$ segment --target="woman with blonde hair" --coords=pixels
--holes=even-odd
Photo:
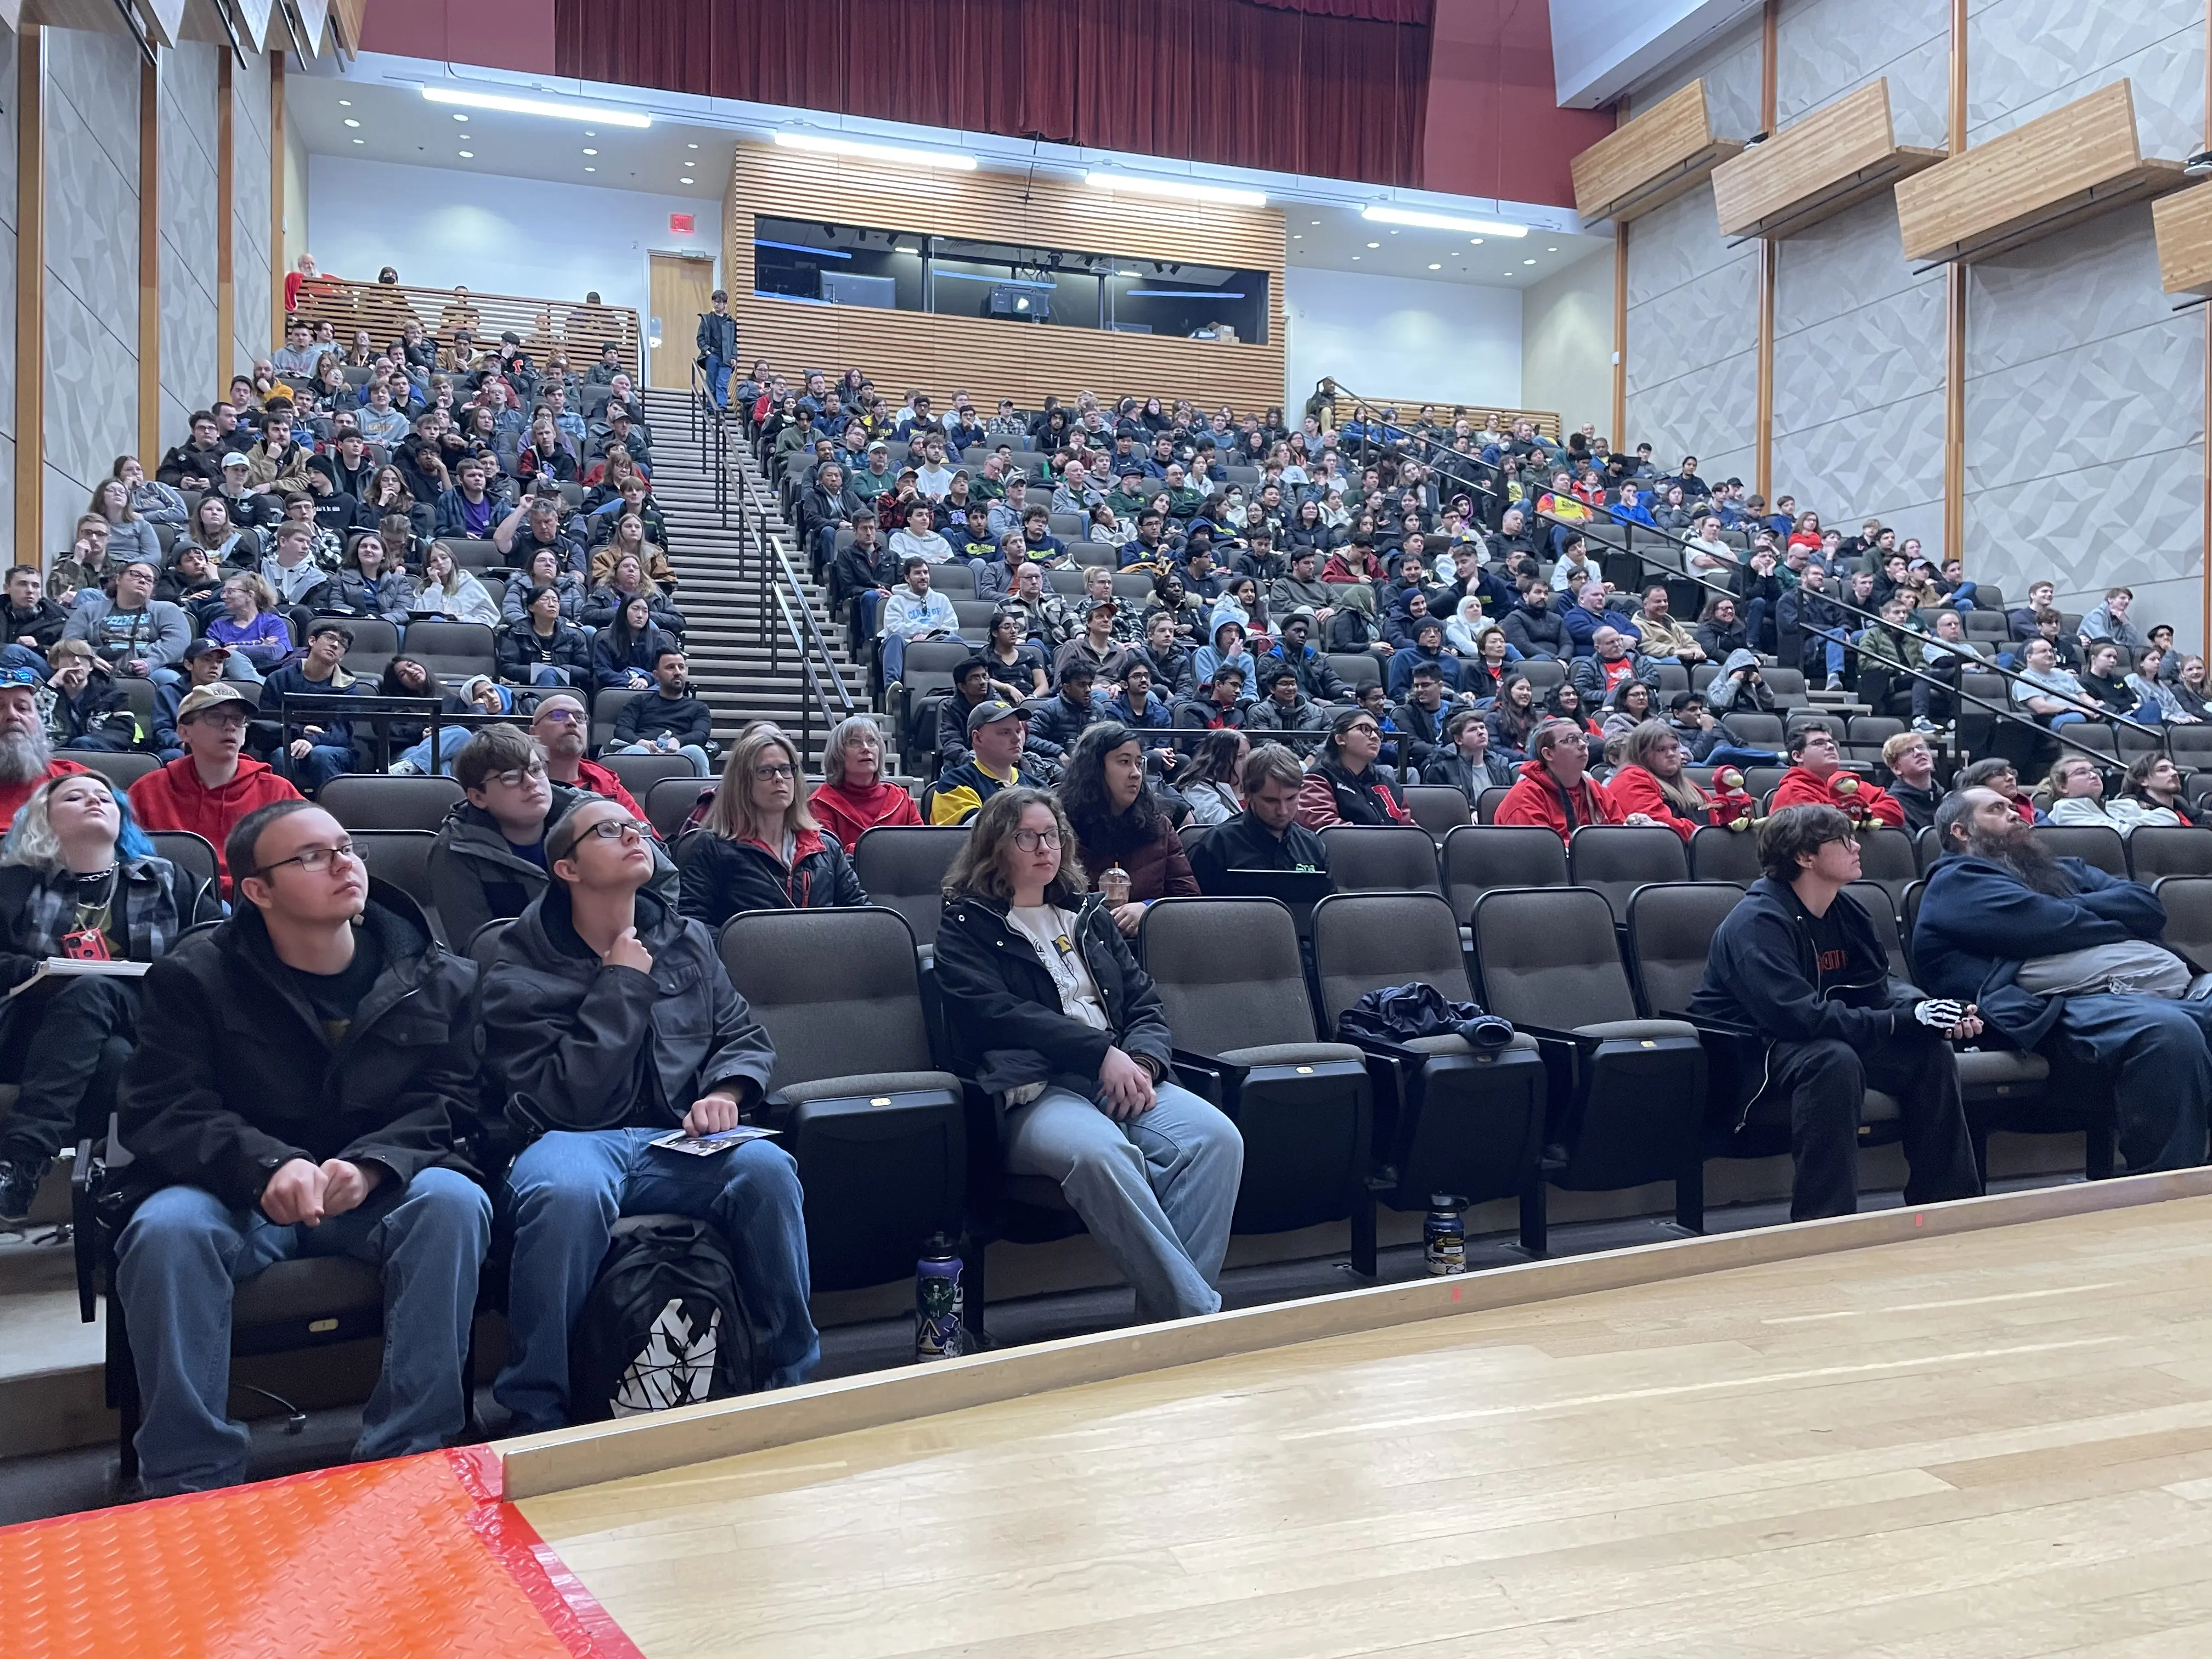
[[[2076,753],[2064,753],[2052,764],[2043,784],[2033,792],[2034,803],[2046,813],[2051,824],[2065,826],[2100,825],[2124,831],[2133,825],[2131,818],[2115,811],[2106,802],[2101,769],[2094,761]]]
[[[824,836],[808,809],[809,788],[794,742],[779,729],[763,725],[733,743],[701,832],[681,837],[675,852],[681,875],[680,912],[717,929],[734,915],[752,910],[864,906],[869,902],[836,839]]]
[[[936,976],[954,1049],[952,1068],[993,1097],[1001,1121],[1000,1150],[1007,1172],[1050,1179],[1135,1290],[1137,1318],[1148,1321],[1208,1315],[1221,1307],[1217,1285],[1243,1164],[1237,1128],[1218,1109],[1176,1085],[1171,1068],[1173,1039],[1158,994],[1098,893],[1086,892],[1071,826],[1051,793],[1017,786],[984,803],[945,878],[945,901],[936,946]]]
[[[919,826],[922,822],[915,799],[906,789],[884,781],[881,730],[872,714],[858,714],[848,717],[832,728],[823,744],[823,783],[813,791],[808,804],[815,818],[849,854],[856,848],[860,835],[878,826]]]
[[[496,628],[500,623],[499,609],[474,573],[460,568],[450,547],[443,541],[434,541],[424,556],[421,581],[414,607],[416,611],[436,611],[449,618]]]
[[[635,513],[622,513],[610,539],[592,553],[588,581],[592,587],[605,586],[617,563],[624,556],[634,556],[657,593],[672,592],[679,581],[663,549],[647,539],[642,517]]]
[[[223,614],[210,617],[204,629],[206,637],[226,647],[232,654],[224,677],[259,681],[285,662],[295,649],[289,623],[279,608],[277,595],[266,580],[256,573],[242,572],[225,577],[220,592]],[[229,672],[233,665],[244,665],[239,672]]]

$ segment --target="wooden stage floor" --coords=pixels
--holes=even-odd
[[[648,1659],[710,1655],[1101,1659],[1107,1656],[1806,1656],[1879,1653],[1896,1659],[2212,1654],[2212,1194],[1881,1243],[1439,1317],[1154,1370],[523,1499],[521,1511]]]

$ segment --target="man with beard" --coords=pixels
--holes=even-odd
[[[542,698],[537,705],[529,731],[544,750],[544,767],[552,783],[588,792],[617,802],[637,822],[645,822],[646,815],[614,772],[585,757],[590,721],[580,696],[562,690]]]
[[[2212,1097],[2212,1002],[2188,998],[2195,976],[2190,965],[2160,944],[2166,911],[2148,887],[2110,875],[2075,858],[2055,858],[2037,843],[2006,796],[1991,788],[1969,787],[1946,799],[1934,824],[1945,855],[1930,872],[1914,932],[1914,961],[1933,994],[1975,1001],[1990,1026],[2014,1046],[2100,1066],[2112,1076],[2119,1148],[2130,1173],[2189,1167],[2206,1161],[2208,1097]]]
[[[37,698],[41,676],[28,665],[0,668],[0,833],[11,825],[16,811],[40,784],[52,777],[86,771],[78,763],[52,757]]]

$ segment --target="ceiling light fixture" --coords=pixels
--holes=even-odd
[[[948,168],[961,171],[974,171],[977,164],[973,156],[946,152],[931,151],[844,139],[819,134],[784,131],[775,133],[775,142],[779,147],[854,157],[901,165]]]
[[[1441,269],[1441,263],[1430,263],[1426,268],[1431,270],[1437,270]]]
[[[362,124],[358,119],[351,118],[346,118],[343,125],[350,129],[358,129]]]
[[[684,177],[680,179],[680,183],[686,185],[691,185],[696,181],[691,177]]]
[[[699,144],[696,143],[690,143],[687,146],[687,148],[695,151],[700,148]]]
[[[1085,183],[1095,188],[1223,205],[1257,207],[1265,205],[1267,198],[1263,192],[1190,180],[1150,177],[1119,173],[1093,171],[1085,173]]]
[[[461,159],[473,159],[473,151],[461,150],[457,153]]]
[[[1379,242],[1371,241],[1365,244],[1366,247],[1370,250],[1377,249],[1380,246]]]
[[[457,122],[466,122],[470,118],[466,113],[456,112],[452,117]]]
[[[1484,239],[1480,237],[1472,238],[1470,246],[1482,246],[1484,242]]]
[[[584,169],[587,173],[595,173],[596,169],[594,166],[586,165]]]
[[[1532,258],[1523,259],[1522,263],[1524,266],[1534,266],[1538,263],[1536,259]]]
[[[366,143],[365,139],[356,137],[351,142],[356,145],[362,145]]]
[[[582,153],[588,156],[596,156],[599,153],[598,149],[587,147],[583,149]]]
[[[484,93],[464,92],[441,87],[424,86],[421,91],[426,101],[481,110],[569,119],[603,119],[616,126],[643,130],[653,125],[650,117],[602,106],[562,103]]]
[[[337,101],[340,107],[352,107],[351,100],[341,99]]]
[[[1453,216],[1371,204],[1362,210],[1362,217],[1368,222],[1519,238],[1527,236],[1528,227],[1505,222]]]

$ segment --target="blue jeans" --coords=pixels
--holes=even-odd
[[[2212,1094],[2212,1003],[2111,994],[2065,996],[2062,1013],[2042,1047],[2112,1071],[2118,1149],[2129,1174],[2179,1169],[2203,1164],[2207,1154],[2207,1100]]]
[[[1237,1127],[1215,1107],[1173,1083],[1161,1082],[1153,1109],[1131,1120],[1117,1121],[1079,1092],[1054,1085],[1034,1102],[1008,1110],[1004,1133],[1006,1169],[1056,1181],[1071,1206],[1135,1290],[1138,1318],[1148,1322],[1213,1313],[1222,1306],[1216,1285],[1224,1255],[1243,1167],[1243,1146]]]
[[[438,731],[436,764],[433,766],[431,741],[428,737],[405,750],[398,758],[410,763],[423,774],[444,775],[449,772],[452,761],[473,734],[468,727],[457,726],[441,726]]]
[[[205,1189],[180,1184],[161,1188],[142,1204],[124,1229],[118,1246],[115,1289],[127,1315],[145,1416],[136,1440],[149,1492],[159,1495],[234,1485],[246,1479],[249,1432],[227,1418],[234,1286],[276,1263],[308,1256],[345,1256],[379,1267],[384,1276],[385,1346],[380,1379],[364,1410],[357,1460],[434,1450],[459,1438],[467,1420],[461,1384],[482,1261],[489,1243],[491,1214],[489,1195],[466,1176],[434,1166],[402,1186],[388,1176],[360,1207],[310,1227],[276,1225],[258,1211],[233,1211]]]
[[[605,753],[663,754],[672,753],[683,756],[691,763],[696,775],[702,778],[710,775],[711,769],[710,759],[705,750],[699,744],[684,744],[672,750],[663,749],[650,742],[641,741],[623,745],[609,745]]]
[[[820,1354],[809,1307],[809,1270],[799,1183],[793,1158],[770,1140],[753,1140],[704,1158],[651,1147],[662,1129],[634,1128],[593,1132],[552,1131],[517,1158],[506,1179],[515,1233],[508,1308],[510,1355],[495,1386],[495,1397],[514,1415],[512,1432],[520,1434],[562,1426],[568,1420],[569,1337],[605,1257],[612,1224],[623,1216],[670,1212],[712,1223],[731,1249],[771,1389],[806,1381]]]
[[[302,758],[289,761],[292,780],[303,794],[313,797],[328,782],[348,771],[351,767],[353,757],[350,746],[341,747],[317,744]]]
[[[2049,717],[2047,723],[2048,729],[2055,732],[2068,725],[2090,723],[2091,717],[2083,713],[2073,711],[2064,711]]]
[[[1806,629],[1808,643],[1816,639],[1825,643],[1825,671],[1829,677],[1840,678],[1844,671],[1846,644],[1851,637],[1843,629]]]
[[[728,404],[728,386],[733,367],[718,354],[709,352],[706,363],[710,398],[718,408],[726,409]]]

